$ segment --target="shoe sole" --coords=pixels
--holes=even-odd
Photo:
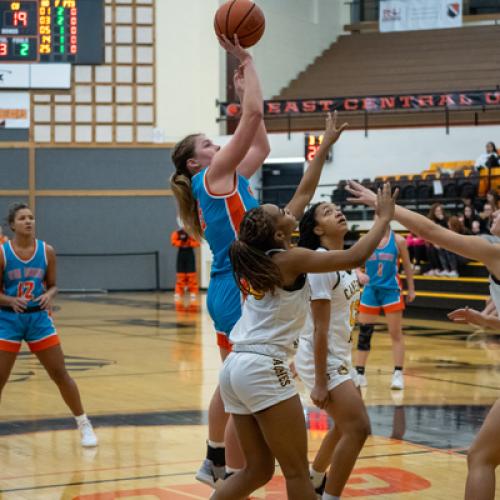
[[[207,475],[203,473],[198,472],[195,476],[195,479],[200,482],[214,489],[216,488],[214,479],[210,476]]]
[[[391,386],[391,390],[404,390],[404,386]]]

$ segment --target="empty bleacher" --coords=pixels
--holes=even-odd
[[[342,36],[282,90],[276,99],[296,99],[344,96],[366,96],[375,95],[496,89],[499,82],[500,66],[500,52],[498,48],[500,25],[490,25],[438,30],[386,33],[363,33]],[[371,127],[444,124],[443,110],[436,112],[423,112],[394,111],[374,114],[369,117]],[[450,123],[494,123],[500,121],[500,109],[478,111],[476,117],[473,110],[455,111],[449,114]],[[325,124],[321,116],[291,120],[291,129],[320,129]],[[364,126],[365,117],[360,113],[347,115],[351,126]],[[287,120],[270,120],[267,127],[271,130],[281,130],[288,127]]]

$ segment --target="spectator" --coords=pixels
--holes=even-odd
[[[443,270],[440,275],[454,278],[459,277],[459,272],[461,267],[466,264],[469,260],[450,251],[441,248],[438,253]],[[448,228],[452,231],[459,234],[466,234],[466,229],[457,216],[451,216],[448,220]]]
[[[447,275],[448,271],[443,266],[443,262],[446,262],[446,257],[442,255],[443,251],[442,249],[426,242],[427,248],[427,254],[430,266],[430,269],[424,274],[428,276],[436,276]],[[430,208],[429,212],[427,217],[435,223],[447,228],[447,218],[441,203],[434,203]]]
[[[490,234],[490,230],[492,219],[492,215],[494,211],[493,206],[489,203],[485,203],[483,207],[483,211],[479,214],[480,230],[480,234]]]
[[[493,211],[500,209],[500,200],[498,195],[492,188],[486,195],[486,203],[488,203],[493,207]]]
[[[408,248],[415,275],[421,273],[422,263],[427,261],[427,256],[426,245],[425,240],[410,233],[406,236],[406,241]]]
[[[463,224],[466,230],[471,231],[472,231],[472,224],[474,220],[478,220],[477,215],[476,217],[475,209],[470,205],[466,205],[465,207],[464,205],[463,218]]]
[[[471,233],[474,235],[478,235],[482,233],[481,232],[480,221],[476,219],[472,221],[471,229]]]
[[[196,269],[196,263],[194,249],[201,245],[185,231],[183,227],[172,232],[171,237],[171,244],[178,249],[176,272],[175,301],[178,301],[182,299],[186,289],[189,291],[191,299],[196,299],[199,290]]]
[[[486,145],[486,152],[480,155],[476,161],[475,167],[479,169],[482,168],[488,168],[498,166],[499,164],[497,149],[494,143],[490,141]]]

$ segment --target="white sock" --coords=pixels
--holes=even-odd
[[[226,473],[229,474],[233,474],[238,472],[243,469],[237,468],[233,468],[226,465]]]
[[[338,496],[331,495],[325,492],[324,494],[323,492],[322,500],[340,500],[340,498],[342,497]]]
[[[310,468],[310,478],[314,488],[318,488],[322,483],[324,477],[326,473],[324,472],[319,472],[315,470],[311,465]]]
[[[223,442],[216,442],[209,440],[207,440],[208,447],[209,446],[213,448],[225,448],[225,443]]]
[[[82,424],[87,422],[88,420],[88,418],[86,414],[85,413],[79,416],[76,416],[74,417],[78,426]]]

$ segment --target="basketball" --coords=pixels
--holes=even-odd
[[[214,24],[215,31],[218,37],[224,35],[233,43],[235,33],[242,47],[247,48],[256,44],[261,38],[265,29],[265,18],[261,9],[253,2],[249,0],[230,0],[219,7],[215,15]]]

